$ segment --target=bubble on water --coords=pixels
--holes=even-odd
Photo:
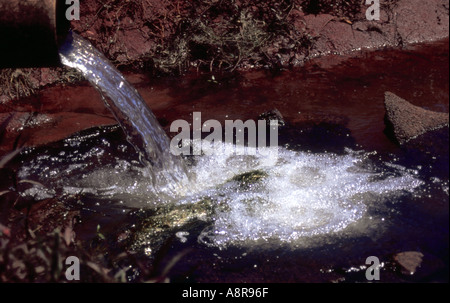
[[[291,151],[283,148],[265,148],[255,155],[244,156],[244,147],[236,147],[229,144],[216,144],[211,155],[204,155],[193,158],[193,163],[189,169],[195,177],[193,181],[171,197],[154,194],[151,179],[146,177],[145,171],[135,163],[117,159],[115,162],[94,170],[89,170],[88,162],[105,154],[100,150],[92,149],[85,153],[72,154],[75,163],[67,163],[66,167],[60,167],[64,160],[56,161],[53,168],[46,156],[39,156],[23,167],[18,175],[25,178],[31,173],[46,176],[53,171],[60,175],[58,179],[53,175],[53,180],[63,187],[63,192],[67,194],[88,193],[97,197],[124,201],[123,207],[151,207],[172,204],[192,204],[207,199],[211,202],[214,209],[213,215],[208,219],[213,223],[198,236],[199,242],[209,246],[224,247],[228,245],[243,245],[273,240],[292,243],[316,236],[331,234],[343,231],[353,223],[361,222],[370,206],[396,194],[402,195],[405,191],[411,192],[422,184],[414,170],[410,170],[398,165],[370,161],[370,153],[349,151],[345,155],[339,155],[328,153],[318,154]]]
[[[198,240],[205,245],[222,247],[231,244],[253,243],[257,241],[275,239],[284,242],[296,241],[302,238],[339,232],[363,217],[367,209],[367,204],[374,200],[374,196],[405,190],[409,192],[423,183],[398,165],[395,174],[386,174],[369,169],[361,165],[367,156],[363,153],[350,152],[346,155],[322,154],[312,154],[281,149],[275,149],[271,152],[256,156],[237,156],[226,152],[228,148],[222,148],[222,153],[218,152],[210,156],[202,156],[193,169],[197,176],[196,190],[209,189],[205,194],[215,199],[216,203],[228,206],[216,211],[213,225],[204,230]],[[262,171],[266,176],[254,184],[242,188],[238,181],[230,181],[235,176],[251,171],[255,172]]]

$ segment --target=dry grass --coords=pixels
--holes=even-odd
[[[150,70],[155,74],[181,74],[193,67],[207,71],[232,71],[241,67],[267,67],[276,69],[290,64],[296,54],[303,54],[306,58],[315,41],[306,33],[298,31],[294,24],[296,20],[292,15],[292,11],[302,11],[306,14],[328,13],[352,22],[365,16],[360,11],[365,1],[361,0],[240,0],[182,0],[178,1],[162,0],[158,1],[146,0],[118,1],[91,0],[92,10],[85,13],[85,19],[77,25],[76,30],[82,33],[94,31],[96,36],[89,36],[96,46],[110,59],[118,65],[131,67],[139,72]],[[33,70],[27,69],[9,69],[0,71],[0,95],[5,99],[14,99],[31,95],[41,87],[39,77],[32,76]],[[152,48],[138,58],[130,59],[128,45],[120,39],[119,33],[135,30],[143,32],[143,37],[152,42]],[[81,80],[80,75],[69,70],[60,72],[60,82],[76,82]],[[398,0],[387,0],[383,5],[394,6]],[[123,22],[132,19],[132,23]],[[285,62],[280,62],[282,56]]]
[[[31,69],[4,69],[0,71],[0,96],[3,95],[9,96],[11,99],[29,96],[33,94],[37,88],[35,84],[30,81]]]
[[[271,59],[267,57],[266,48],[281,36],[289,35],[291,24],[287,23],[287,18],[294,5],[294,1],[257,1],[242,3],[235,1],[195,1],[195,6],[190,7],[190,16],[182,20],[169,48],[160,48],[152,60],[155,69],[168,73],[175,71],[180,73],[192,66],[210,71],[218,70],[227,71],[233,71],[242,64],[254,66],[260,66],[270,64]]]

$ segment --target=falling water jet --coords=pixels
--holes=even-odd
[[[127,140],[132,144],[138,153],[141,162],[146,168],[147,177],[151,178],[155,191],[161,194],[166,194],[171,196],[181,194],[189,179],[188,174],[182,158],[173,155],[170,151],[170,140],[158,122],[156,118],[136,89],[130,85],[121,73],[111,64],[107,58],[87,41],[75,33],[70,33],[65,44],[60,49],[61,62],[65,65],[78,70],[100,93],[106,105],[111,111],[127,136]]]

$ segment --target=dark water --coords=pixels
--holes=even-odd
[[[432,110],[448,112],[448,41],[438,43],[402,50],[389,50],[362,54],[357,58],[345,60],[338,57],[315,61],[302,69],[271,74],[263,71],[230,75],[203,75],[174,79],[153,80],[151,85],[144,82],[136,85],[143,96],[152,99],[155,114],[166,129],[176,119],[190,120],[194,111],[201,112],[203,120],[256,119],[259,114],[277,108],[285,118],[286,126],[280,129],[280,161],[269,158],[237,158],[227,152],[210,157],[188,158],[189,167],[199,178],[185,198],[171,201],[170,207],[162,206],[152,194],[137,155],[120,128],[112,127],[89,130],[61,142],[23,152],[16,161],[21,177],[45,183],[47,190],[33,188],[26,193],[35,197],[64,196],[72,203],[71,195],[80,194],[76,197],[82,204],[82,223],[76,227],[77,237],[87,243],[95,237],[99,224],[111,244],[111,251],[134,250],[142,260],[156,261],[161,272],[179,253],[186,253],[170,272],[170,281],[178,282],[365,282],[365,259],[376,255],[384,264],[381,274],[381,282],[448,281],[449,180],[448,173],[448,149],[434,155],[422,155],[420,151],[399,149],[384,135],[384,91],[391,91],[415,104]],[[418,251],[424,254],[423,264],[414,276],[401,275],[393,262],[394,254],[406,251]],[[261,180],[247,181],[242,175],[249,172],[256,179],[261,170],[266,174]],[[138,269],[129,269],[129,280],[137,279],[140,273]],[[127,239],[118,242],[118,234],[129,234]]]

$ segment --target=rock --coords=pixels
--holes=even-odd
[[[399,0],[396,4],[391,13],[395,23],[397,34],[402,41],[408,43],[422,42],[432,37],[437,40],[444,37],[448,37],[449,27],[448,0],[443,1],[441,0],[424,1],[418,0]]]
[[[162,245],[175,234],[181,231],[190,230],[194,226],[202,226],[201,229],[204,229],[203,224],[208,221],[215,210],[216,201],[206,198],[193,204],[164,206],[156,209],[145,211],[145,215],[140,218],[136,224],[128,237],[123,241],[125,246],[132,251],[144,251],[147,256],[150,256],[161,249]]]
[[[424,109],[413,105],[392,93],[386,92],[385,107],[386,105],[386,114],[385,118],[386,128],[385,132],[394,142],[399,143],[404,153],[406,166],[415,166],[419,165],[423,167],[421,171],[421,175],[448,179],[449,155],[449,115],[445,113],[441,113],[430,111]]]
[[[385,115],[386,131],[389,136],[393,136],[397,142],[403,145],[409,141],[427,133],[444,127],[449,125],[449,114],[430,111],[416,106],[390,92],[385,92],[385,99],[386,117]]]
[[[262,180],[268,177],[268,174],[265,172],[260,170],[256,170],[251,172],[245,173],[234,177],[232,180],[238,182],[241,189],[249,189],[254,185],[258,183]]]
[[[0,222],[0,236],[3,235],[7,236],[5,237],[10,237],[11,235],[11,233],[10,229],[5,226],[3,226]]]
[[[283,116],[279,110],[278,109],[274,109],[274,110],[264,113],[258,116],[258,120],[265,120],[269,122],[272,121],[278,121],[278,125],[281,126],[281,127],[286,125],[286,123]]]
[[[416,251],[406,251],[393,255],[393,261],[401,275],[409,281],[422,282],[434,282],[441,283],[448,280],[448,268],[442,258],[445,258],[444,254],[440,257],[428,253],[424,253]]]
[[[61,112],[49,114],[35,114],[31,112],[13,112],[11,113],[0,113],[0,158],[5,155],[15,150],[16,148],[41,146],[64,139],[73,134],[96,126],[100,126],[113,125],[117,123],[112,117],[73,112]]]
[[[394,259],[401,268],[401,272],[406,275],[412,275],[416,273],[417,269],[421,266],[424,256],[422,253],[418,252],[402,252],[402,253],[395,254]]]

